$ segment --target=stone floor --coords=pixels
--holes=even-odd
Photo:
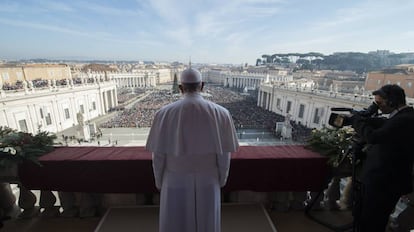
[[[90,232],[94,231],[100,221],[100,217],[82,218],[60,218],[62,217],[50,218],[37,217],[32,219],[14,219],[5,221],[5,226],[0,231],[11,232],[52,232],[56,231],[63,232]],[[332,230],[313,221],[306,216],[303,210],[291,210],[283,212],[273,210],[269,210],[269,214],[278,232],[302,232],[300,231],[309,232],[328,232]],[[336,225],[340,225],[348,223],[352,218],[348,212],[342,212],[314,211],[315,216],[319,217],[329,223]]]
[[[330,210],[321,208],[317,209],[312,209],[309,213],[312,217],[317,219],[318,222],[306,215],[304,209],[294,209],[276,208],[269,205],[264,205],[277,231],[278,232],[319,232],[340,231],[349,232],[353,229],[346,230],[338,229],[333,229],[348,225],[352,222],[353,218],[350,210]],[[19,209],[16,209],[12,219],[4,221],[4,226],[0,231],[11,232],[53,232],[57,231],[62,232],[93,232],[99,223],[103,214],[95,217],[79,218],[71,218],[57,217],[49,218],[40,216],[29,219],[18,219]],[[409,207],[409,209],[402,214],[399,220],[401,228],[392,230],[390,227],[386,232],[414,232],[414,222],[413,218],[414,212],[414,207]]]

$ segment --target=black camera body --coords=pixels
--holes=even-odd
[[[328,123],[332,126],[337,128],[341,128],[345,126],[352,126],[353,123],[356,117],[359,117],[368,118],[378,114],[378,106],[374,101],[368,108],[360,111],[355,110],[351,108],[331,108],[331,111],[345,111],[350,113],[348,114],[331,113]]]

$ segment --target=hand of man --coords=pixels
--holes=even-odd
[[[361,116],[357,114],[356,114],[352,116],[352,126],[357,133],[359,134],[362,132],[364,125],[365,127],[366,122],[366,118]]]

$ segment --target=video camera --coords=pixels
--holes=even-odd
[[[349,126],[353,124],[355,118],[357,117],[361,117],[368,118],[377,114],[378,114],[378,106],[374,101],[369,107],[363,110],[359,111],[355,110],[351,108],[345,108],[341,107],[335,108],[331,108],[331,111],[344,111],[349,112],[349,114],[345,114],[331,113],[328,123],[332,126],[337,128],[341,128],[345,126]]]

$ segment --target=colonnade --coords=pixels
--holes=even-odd
[[[113,73],[109,74],[113,80],[115,80],[117,87],[123,88],[124,87],[154,87],[156,84],[157,75],[158,74],[154,73],[144,72],[146,73]]]
[[[260,85],[260,88],[258,94],[258,100],[257,105],[265,109],[276,113],[285,116],[289,115],[293,121],[295,121],[310,128],[321,128],[328,125],[330,115],[333,107],[354,108],[352,109],[360,110],[369,106],[372,101],[372,96],[357,94],[352,94],[327,91],[311,88],[300,88],[267,84]],[[347,112],[339,112],[343,114]]]

